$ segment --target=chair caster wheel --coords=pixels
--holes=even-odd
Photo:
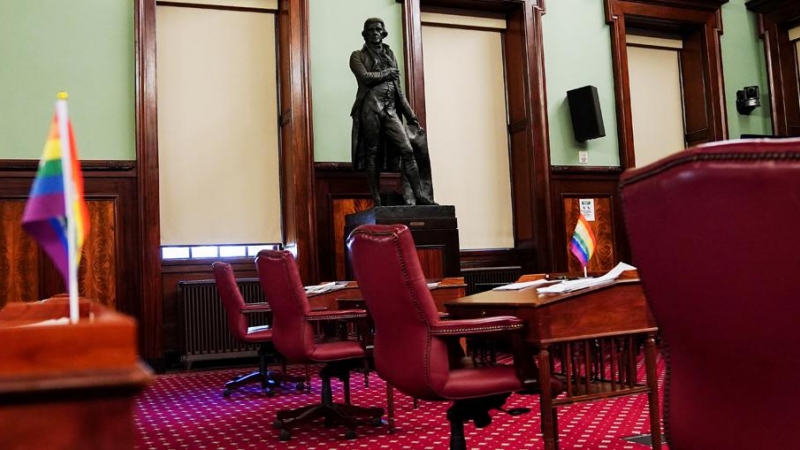
[[[296,391],[298,391],[299,392],[304,390],[305,388],[304,383],[302,382],[300,382],[296,384]]]
[[[356,438],[356,434],[355,430],[351,429],[347,429],[345,433],[345,438],[350,440]]]
[[[225,389],[224,391],[223,389],[222,396],[225,398],[229,398],[231,395],[231,390],[229,389]]]
[[[291,436],[291,433],[286,429],[282,429],[279,437],[280,441],[284,442],[290,440]]]
[[[265,395],[270,398],[271,398],[275,396],[275,393],[273,389],[268,389],[265,391]]]
[[[283,425],[283,421],[279,420],[276,419],[273,423],[273,428],[278,429],[282,429],[284,424]]]
[[[383,421],[382,421],[381,417],[373,417],[371,421],[371,425],[374,427],[379,427],[383,425]]]

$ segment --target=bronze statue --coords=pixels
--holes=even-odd
[[[352,162],[355,170],[365,170],[375,207],[381,205],[379,178],[381,171],[401,172],[404,186],[404,201],[410,205],[435,205],[430,178],[430,163],[428,158],[426,136],[400,87],[398,80],[400,75],[395,57],[390,47],[381,41],[388,35],[383,21],[378,18],[370,18],[365,21],[362,33],[365,43],[361,50],[353,51],[349,63],[358,83],[358,90],[351,114],[353,119],[352,138]],[[404,127],[400,115],[406,118],[409,127]],[[421,181],[420,171],[426,176]]]

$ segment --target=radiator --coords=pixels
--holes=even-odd
[[[505,267],[466,268],[461,270],[464,277],[466,286],[466,294],[469,295],[488,290],[498,286],[515,282],[521,275],[521,267],[517,266],[509,266]]]
[[[258,345],[248,344],[235,340],[229,330],[226,316],[214,280],[206,280],[184,281],[178,282],[178,306],[183,353],[181,359],[186,369],[190,371],[192,362],[257,356]],[[257,278],[241,278],[236,281],[246,302],[264,302],[264,295]],[[269,313],[251,313],[247,315],[251,326],[267,324],[269,320]]]

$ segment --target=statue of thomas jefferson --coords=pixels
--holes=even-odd
[[[358,90],[351,114],[353,119],[352,140],[352,161],[354,169],[366,171],[370,190],[375,206],[380,206],[380,171],[401,172],[404,186],[404,199],[407,205],[435,205],[430,179],[430,163],[428,157],[426,136],[400,87],[397,61],[390,47],[381,41],[388,35],[383,21],[378,18],[370,18],[365,21],[362,35],[366,45],[351,54],[349,64],[358,84]],[[400,115],[406,118],[408,128],[403,125]],[[421,181],[420,173],[421,168],[426,175]]]

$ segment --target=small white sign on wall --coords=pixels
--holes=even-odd
[[[584,216],[587,221],[595,221],[595,210],[594,199],[579,199],[580,212]]]

